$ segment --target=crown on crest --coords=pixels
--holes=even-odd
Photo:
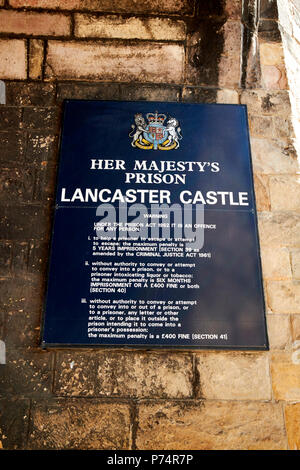
[[[166,115],[162,114],[159,114],[156,110],[155,113],[150,113],[146,114],[146,116],[150,124],[163,124],[166,118]]]

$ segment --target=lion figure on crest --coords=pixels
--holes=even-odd
[[[143,134],[146,130],[146,126],[147,126],[144,118],[142,114],[138,113],[139,114],[135,114],[134,121],[135,119],[135,125],[132,125],[132,130],[129,135],[129,136],[133,138],[131,144],[134,148],[137,141],[141,142]]]

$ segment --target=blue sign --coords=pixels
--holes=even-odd
[[[65,104],[47,290],[43,324],[42,347],[63,346],[165,348],[268,349],[255,203],[246,107],[239,105],[67,100]]]

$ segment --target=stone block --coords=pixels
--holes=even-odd
[[[272,210],[285,210],[298,211],[300,207],[300,177],[291,175],[280,175],[276,176],[271,176],[269,184],[270,184],[270,190],[271,206]]]
[[[54,107],[45,108],[39,107],[25,107],[23,112],[22,127],[24,129],[34,129],[49,130],[57,133],[59,132],[60,118],[58,108]]]
[[[20,203],[31,202],[33,197],[33,192],[35,176],[34,175],[35,171],[30,167],[26,166],[22,167],[19,166],[18,168],[5,168],[1,169],[0,180],[0,204],[10,203]]]
[[[0,155],[0,161],[2,166],[12,166],[19,165],[20,161],[24,160],[24,157],[26,149],[26,133],[10,130],[4,132],[0,131],[0,146],[1,150]]]
[[[82,399],[78,400],[74,399],[69,400],[63,399],[50,401],[34,402],[32,409],[32,421],[30,431],[28,448],[32,450],[60,449],[81,450],[128,450],[130,443],[130,410],[128,405],[123,403],[113,402],[105,402],[100,400]]]
[[[191,355],[143,353],[113,353],[75,353],[60,353],[58,356],[55,380],[55,393],[60,396],[102,396],[137,397],[182,398],[191,397],[193,392],[192,381],[193,377]]]
[[[274,313],[300,313],[300,281],[285,280],[287,281],[268,281],[267,286],[268,298],[268,302],[269,306]]]
[[[251,138],[251,151],[253,159],[253,166],[255,173],[266,174],[274,174],[278,173],[283,174],[290,174],[299,172],[297,159],[293,151],[287,147],[285,143],[278,140],[271,140],[255,138]]]
[[[250,114],[257,115],[272,115],[289,116],[291,111],[289,96],[287,91],[276,91],[254,90],[244,90],[241,94],[241,104],[247,105],[248,111]]]
[[[43,71],[44,51],[44,41],[37,39],[31,39],[29,45],[29,77],[34,80],[42,80]]]
[[[271,246],[271,245],[291,247],[300,245],[300,215],[294,212],[278,212],[274,213],[268,212],[262,212],[258,214],[258,225],[261,245],[266,245]]]
[[[155,101],[179,101],[180,95],[180,87],[172,85],[167,86],[163,85],[126,84],[120,84],[120,99],[128,100]]]
[[[254,185],[255,193],[256,207],[258,211],[269,211],[270,209],[269,190],[269,179],[267,175],[259,174],[254,174]]]
[[[182,101],[186,102],[199,103],[216,103],[217,101],[218,92],[218,88],[194,87],[185,86],[183,87],[182,96]]]
[[[295,346],[299,348],[289,352],[273,352],[271,359],[271,372],[274,397],[276,400],[293,401],[300,401],[300,365],[299,354],[300,350],[299,345]]]
[[[110,15],[97,17],[92,15],[82,14],[75,14],[75,36],[80,37],[130,39],[160,40],[175,41],[184,41],[186,34],[186,27],[184,22],[179,20],[172,20],[168,18],[149,18],[131,17],[123,18],[117,15]]]
[[[289,278],[292,276],[290,261],[290,257],[289,250],[284,247],[277,247],[275,251],[273,246],[262,245],[260,250],[261,255],[263,275],[264,279],[268,279],[279,280]]]
[[[295,134],[294,133],[293,125],[291,121],[291,117],[287,117],[275,116],[273,117],[274,131],[274,136],[278,139],[289,139],[294,138]]]
[[[285,419],[288,441],[288,446],[290,450],[300,450],[300,403],[294,403],[296,404],[285,405]]]
[[[292,315],[291,318],[292,339],[295,342],[300,340],[300,315]]]
[[[290,345],[291,341],[290,320],[288,315],[267,314],[267,319],[268,334],[270,349],[281,349],[279,350],[286,349]]]
[[[49,41],[46,63],[46,78],[51,79],[61,79],[113,81],[131,81],[159,83],[180,83],[183,77],[184,49],[183,45],[162,43],[134,43],[129,49],[127,45],[120,43],[100,42],[71,42]]]
[[[280,65],[261,65],[261,77],[262,87],[268,90],[284,90],[288,89],[288,84],[285,66],[282,64]]]
[[[21,348],[17,350],[7,350],[6,366],[0,368],[0,397],[17,396],[34,397],[32,396],[47,397],[51,395],[52,375],[52,357],[51,353],[36,351],[37,352],[26,351]]]
[[[281,406],[278,404],[258,402],[248,402],[197,401],[181,403],[161,402],[141,403],[139,409],[139,422],[136,443],[139,450],[249,450],[286,450],[286,441]]]
[[[53,105],[55,101],[56,85],[51,83],[24,82],[6,82],[6,93],[7,105],[12,106],[35,106],[48,107]]]
[[[12,243],[5,241],[0,240],[0,276],[3,277],[9,277],[11,274],[11,270],[12,250]]]
[[[23,7],[38,8],[74,10],[109,12],[132,13],[143,13],[166,14],[170,13],[178,15],[192,14],[194,9],[194,1],[186,0],[166,0],[162,2],[158,0],[152,0],[150,3],[146,0],[141,0],[138,2],[132,2],[132,0],[120,0],[114,3],[110,0],[64,0],[63,4],[60,0],[32,0],[9,0],[9,4],[15,8],[23,8]]]
[[[60,14],[50,13],[28,12],[9,10],[0,10],[0,33],[7,33],[42,36],[66,36],[70,35],[71,29],[71,17]]]
[[[260,45],[260,60],[262,65],[270,66],[275,65],[280,65],[284,64],[284,56],[282,44],[278,43],[265,42],[261,42]]]
[[[0,39],[0,73],[1,79],[9,79],[13,80],[16,79],[21,80],[27,78],[27,53],[25,40],[21,39]]]
[[[239,400],[267,400],[271,398],[271,386],[268,371],[269,366],[268,361],[268,357],[264,353],[260,354],[242,353],[227,353],[205,353],[197,354],[197,368],[200,379],[200,393],[201,397],[208,399]]]
[[[22,450],[26,449],[30,408],[30,401],[27,399],[14,399],[7,398],[5,399],[0,399],[0,449],[9,450]],[[2,364],[0,367],[4,367]]]
[[[58,136],[53,134],[48,131],[28,131],[28,140],[27,142],[25,159],[27,163],[31,163],[36,165],[37,167],[41,167],[48,164],[56,164],[58,156]]]
[[[237,21],[228,21],[224,23],[224,19],[200,19],[197,28],[197,32],[188,34],[187,39],[187,62],[185,76],[185,81],[186,85],[204,86],[211,86],[229,88],[239,87],[240,73],[241,41],[241,24]]]
[[[9,205],[1,208],[2,214],[2,218],[0,222],[0,228],[3,238],[9,240],[13,240],[24,241],[30,239],[42,239],[48,237],[50,226],[50,217],[48,212],[42,206],[26,205],[19,206]]]
[[[0,108],[0,130],[4,130],[17,129],[20,127],[22,112],[21,108],[4,106]]]
[[[296,279],[300,279],[300,248],[295,248],[291,250],[291,260],[293,277]]]
[[[57,86],[57,98],[59,102],[65,99],[81,99],[104,100],[116,100],[120,99],[120,84],[116,83],[89,83],[83,82],[81,83],[75,82],[71,83],[59,83]]]
[[[249,127],[251,136],[261,137],[264,138],[272,138],[274,133],[273,130],[273,121],[272,117],[268,116],[259,116],[249,115]]]

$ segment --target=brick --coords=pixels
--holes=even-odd
[[[27,439],[30,408],[30,403],[28,399],[0,399],[0,449],[9,450],[21,450],[26,448],[26,443]]]
[[[49,41],[46,70],[46,77],[50,79],[59,78],[80,80],[85,79],[94,79],[106,81],[142,81],[170,83],[180,83],[182,79],[184,56],[184,47],[176,44],[145,43],[132,45],[129,49],[127,45],[109,43],[69,42]],[[163,69],[160,64],[164,64]]]
[[[50,353],[25,351],[23,349],[7,351],[6,366],[0,369],[0,396],[4,397],[11,396],[24,396],[29,397],[38,396],[45,397],[51,394],[52,374],[52,358]]]
[[[137,449],[146,450],[154,449],[171,450],[260,450],[275,450],[286,449],[286,442],[282,412],[279,404],[256,402],[246,402],[199,401],[187,403],[172,403],[168,402],[156,403],[142,403],[139,408],[139,422],[136,441]]]
[[[264,354],[255,354],[213,353],[202,353],[197,356],[197,368],[200,379],[200,391],[201,397],[208,399],[241,400],[245,399],[252,400],[266,400],[271,398],[271,387],[268,375],[268,357]]]
[[[280,212],[272,213],[264,212],[258,214],[258,222],[261,245],[291,246],[290,247],[299,245],[300,241],[300,215],[294,212]],[[283,232],[284,234],[284,240],[283,237]]]
[[[6,93],[7,105],[12,106],[35,106],[48,107],[53,105],[55,100],[56,85],[51,83],[17,82],[6,82]]]
[[[300,279],[300,249],[296,249],[296,248],[291,250],[291,260],[293,277],[296,279]]]
[[[269,211],[270,209],[269,190],[269,180],[268,176],[259,174],[254,174],[254,186],[255,192],[256,206],[258,211]]]
[[[272,210],[292,210],[296,211],[299,210],[300,204],[300,189],[299,176],[281,175],[276,176],[270,176],[270,192],[271,204]]]
[[[34,80],[42,80],[43,71],[44,49],[44,41],[37,39],[31,39],[29,46],[29,77]]]
[[[296,404],[285,405],[285,420],[287,432],[288,441],[288,445],[290,450],[300,450],[300,403],[294,403]]]
[[[26,44],[24,40],[14,39],[0,39],[0,75],[2,79],[27,79],[27,57]]]
[[[98,17],[85,14],[75,14],[75,36],[80,37],[108,38],[131,39],[159,40],[178,41],[184,41],[186,36],[185,25],[184,21],[175,21],[168,18],[146,18],[148,19],[133,17],[125,18],[115,15],[111,15]]]
[[[293,150],[286,146],[286,144],[278,140],[271,140],[255,138],[251,138],[251,151],[253,159],[253,168],[256,173],[265,174],[275,174],[277,173],[284,174],[298,173],[298,164],[296,156]]]
[[[87,354],[81,353],[59,354],[57,362],[57,371],[55,379],[55,392],[61,396],[105,396],[179,398],[191,397],[193,392],[192,381],[192,361],[190,356],[174,354],[158,354],[128,353],[113,353]]]
[[[270,307],[274,313],[300,313],[300,281],[294,281],[289,280],[285,281],[269,281],[267,286],[268,294],[268,303]]]
[[[264,279],[283,280],[281,279],[291,278],[292,274],[291,270],[289,249],[282,247],[278,247],[274,251],[274,247],[270,246],[262,245],[260,253],[261,253],[263,275]]]
[[[267,318],[268,334],[270,349],[284,349],[288,347],[291,341],[290,320],[288,315],[267,314]]]
[[[298,344],[298,350],[294,350],[293,352],[273,352],[271,360],[271,371],[274,396],[276,400],[293,401],[300,401],[300,371],[299,348]]]
[[[129,449],[130,435],[130,411],[128,405],[116,402],[108,403],[98,400],[85,399],[62,400],[56,400],[39,402],[33,403],[32,414],[32,422],[30,431],[28,448],[32,450],[45,449],[98,450],[125,450]]]
[[[16,8],[28,7],[33,8],[62,9],[71,10],[75,9],[82,10],[87,10],[105,12],[114,12],[127,13],[131,12],[135,13],[161,13],[165,14],[170,13],[179,14],[193,14],[194,2],[187,0],[166,0],[163,2],[156,0],[149,2],[146,0],[141,0],[138,2],[132,2],[132,0],[120,0],[112,4],[111,0],[64,0],[63,4],[60,0],[9,0],[10,5]]]
[[[70,35],[71,27],[71,23],[70,18],[64,15],[52,13],[51,14],[34,12],[22,12],[11,10],[0,10],[0,33],[8,33],[43,36],[66,36]]]

